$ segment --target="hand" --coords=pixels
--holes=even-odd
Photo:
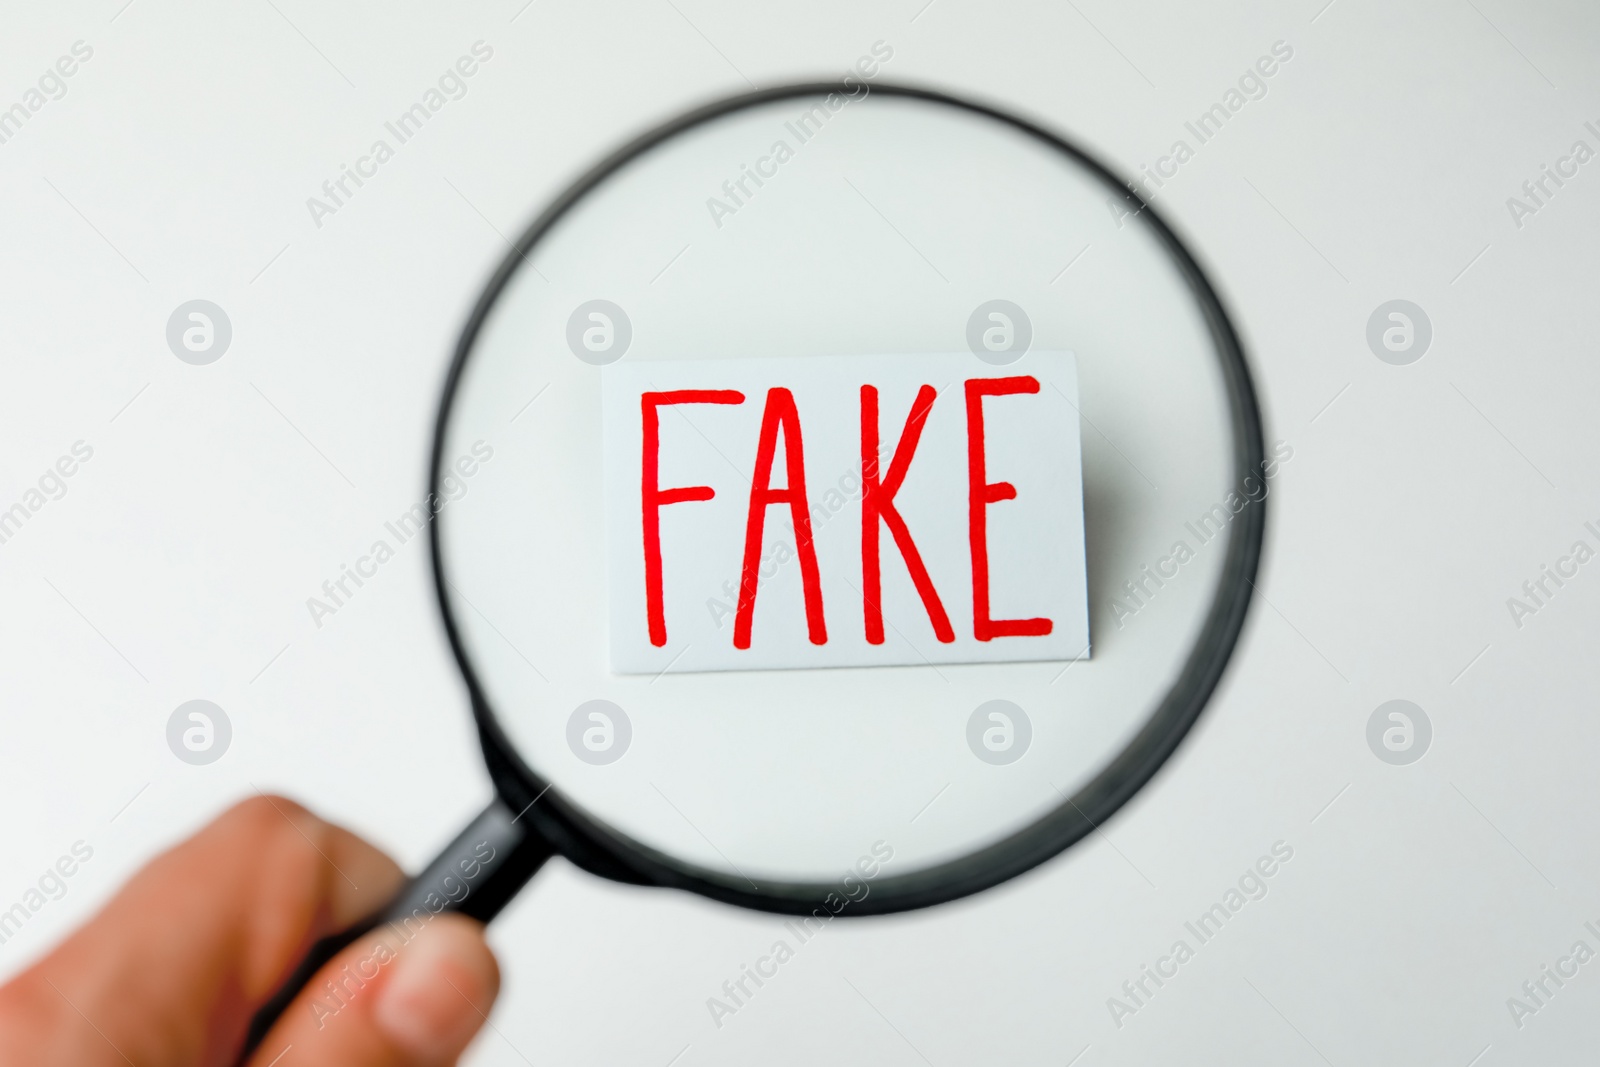
[[[0,989],[0,1063],[93,1067],[229,1067],[239,1053],[250,1017],[286,977],[311,943],[378,910],[403,883],[402,871],[378,849],[283,798],[259,797],[242,803],[141,870],[102,911],[56,950]],[[278,1067],[430,1067],[453,1064],[482,1023],[498,991],[499,973],[479,923],[444,913],[407,936],[385,926],[356,941],[328,965],[296,999],[250,1060],[252,1067],[266,1067],[293,1047]]]

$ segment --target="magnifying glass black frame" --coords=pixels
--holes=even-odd
[[[735,874],[690,864],[621,834],[587,815],[522,760],[491,708],[456,620],[443,558],[443,525],[432,522],[430,546],[435,589],[449,643],[467,685],[496,799],[379,916],[319,943],[252,1025],[247,1054],[304,983],[338,950],[381,923],[408,924],[449,909],[487,921],[503,907],[547,858],[556,854],[597,875],[628,883],[677,888],[747,908],[795,915],[812,914],[840,889],[838,882],[751,881]],[[991,887],[1038,866],[1092,832],[1148,782],[1186,735],[1209,700],[1236,643],[1250,602],[1264,537],[1265,500],[1239,513],[1230,524],[1219,587],[1196,643],[1170,691],[1129,745],[1073,797],[1034,823],[973,853],[910,873],[875,877],[870,891],[840,913],[859,916],[897,912],[948,902]],[[1155,210],[1093,158],[1057,134],[1003,111],[928,89],[873,83],[870,94],[932,103],[991,119],[1061,152],[1101,180],[1107,191],[1147,225],[1177,266],[1207,323],[1221,367],[1231,413],[1235,486],[1264,469],[1262,418],[1240,343],[1217,295],[1193,258]],[[855,94],[848,84],[821,82],[773,87],[718,100],[658,127],[617,150],[578,179],[524,231],[492,276],[463,329],[445,382],[430,461],[429,488],[436,496],[449,469],[444,449],[454,399],[482,328],[514,274],[548,232],[579,202],[621,168],[678,134],[752,107],[800,97]]]

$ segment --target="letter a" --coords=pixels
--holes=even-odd
[[[318,230],[323,224],[322,217],[338,213],[336,208],[315,197],[309,197],[306,202],[312,220]]]
[[[956,639],[950,621],[907,527],[893,500],[903,483],[937,393],[929,384],[920,388],[884,478],[879,480],[879,409],[877,388],[868,384],[861,387],[862,524],[862,554],[866,640],[880,646],[885,640],[881,601],[880,522],[888,526],[933,625],[938,641],[949,644]]]
[[[1124,1024],[1123,1020],[1125,1016],[1130,1016],[1137,1013],[1137,1009],[1112,996],[1107,1001],[1107,1006],[1116,1028],[1120,1030]]]
[[[707,199],[707,206],[716,228],[720,229],[723,224],[722,217],[735,214],[737,210],[720,199],[714,197]]]
[[[792,394],[786,387],[769,389],[759,438],[749,506],[743,563],[733,640],[735,648],[749,649],[762,550],[766,509],[773,504],[789,505],[797,546],[809,640],[820,646],[827,641],[819,574],[806,495],[802,434]],[[784,435],[787,483],[785,488],[773,489],[770,484],[779,428]]]
[[[307,599],[306,604],[312,619],[317,629],[323,628],[323,617],[336,614],[337,609],[317,598],[313,597]]]
[[[319,1030],[323,1029],[328,1018],[337,1014],[338,1009],[329,1006],[320,999],[313,998],[310,1006]]]
[[[715,997],[707,999],[706,1005],[713,1021],[718,1029],[722,1028],[724,1017],[733,1015],[737,1013],[737,1009],[732,1007]]]

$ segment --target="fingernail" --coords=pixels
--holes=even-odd
[[[492,999],[493,990],[486,990],[483,974],[488,953],[477,924],[451,916],[432,920],[407,944],[400,948],[392,965],[394,969],[380,991],[373,1013],[376,1023],[398,1047],[419,1062],[452,1061],[480,1028],[489,1003],[478,1004],[475,999]]]

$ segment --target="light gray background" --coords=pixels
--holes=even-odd
[[[883,75],[978,94],[1069,132],[1126,173],[1154,160],[1277,39],[1295,56],[1163,190],[1159,202],[1210,267],[1252,354],[1272,433],[1296,448],[1277,481],[1260,597],[1217,701],[1174,761],[1101,835],[1013,885],[929,913],[830,927],[719,1030],[704,1002],[778,936],[779,922],[675,894],[616,888],[554,863],[492,929],[507,984],[472,1063],[1060,1063],[1551,1064],[1591,1059],[1600,965],[1592,962],[1518,1030],[1505,1002],[1600,920],[1591,649],[1600,566],[1586,567],[1518,629],[1505,603],[1600,518],[1592,469],[1600,162],[1591,162],[1519,230],[1505,202],[1600,120],[1600,10],[1574,2],[1107,3],[743,4],[680,0],[611,4],[507,0],[444,15],[408,5],[112,0],[10,10],[0,42],[0,103],[9,104],[79,38],[95,55],[0,153],[0,508],[81,438],[95,456],[0,552],[0,672],[5,697],[0,908],[81,837],[95,856],[0,954],[10,974],[87,916],[141,860],[256,788],[288,791],[417,865],[489,795],[428,589],[423,546],[415,541],[318,631],[303,603],[417,497],[442,360],[507,235],[602,150],[691,104],[747,86],[840,72],[881,38],[896,50]],[[336,215],[314,228],[304,203],[480,37],[495,58]],[[1295,858],[1136,1015],[1115,1026],[1105,1004],[1279,839]],[[168,314],[195,297],[216,301],[233,319],[232,348],[210,367],[180,363],[165,346]],[[181,764],[163,738],[171,710],[202,697],[232,717],[232,750],[209,767]],[[1371,310],[1398,297],[1427,309],[1433,348],[1410,367],[1379,362],[1363,337]],[[1431,716],[1432,750],[1410,767],[1381,763],[1364,740],[1372,709],[1401,697]]]

